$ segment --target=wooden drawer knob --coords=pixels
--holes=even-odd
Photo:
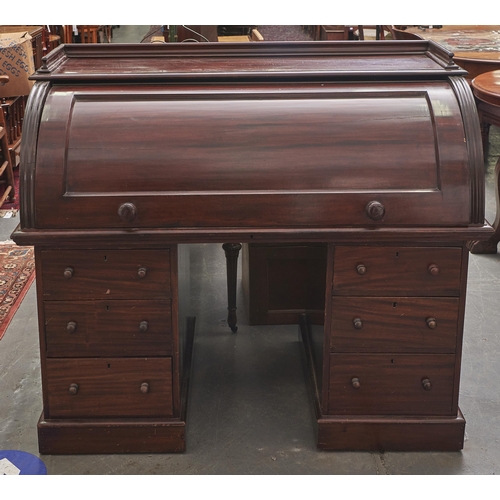
[[[360,275],[365,275],[367,271],[367,270],[364,264],[358,264],[356,267],[357,273]]]
[[[430,317],[426,319],[426,322],[429,329],[435,329],[437,326],[437,322],[435,318],[431,317]]]
[[[143,382],[145,383],[142,383],[140,389],[141,393],[146,394],[149,392],[149,384],[147,382]]]
[[[69,394],[72,395],[76,395],[78,392],[79,388],[78,384],[74,383],[71,383],[69,387]]]
[[[136,206],[132,203],[128,202],[121,205],[118,210],[118,214],[122,221],[126,222],[130,222],[134,220],[137,215],[138,211]]]
[[[383,204],[377,201],[370,201],[366,206],[366,212],[369,218],[373,220],[380,220],[384,217],[385,213],[385,208]]]
[[[69,333],[73,333],[76,331],[77,327],[77,323],[73,321],[69,321],[67,325],[67,332]]]
[[[363,323],[361,319],[359,318],[355,318],[353,321],[353,325],[355,329],[359,330],[363,328]]]
[[[148,331],[149,325],[148,321],[141,321],[139,325],[139,331],[144,333]]]
[[[430,380],[431,379],[425,378],[422,381],[422,386],[424,390],[429,391],[432,389],[432,384]]]
[[[147,273],[147,269],[143,267],[142,267],[138,269],[138,277],[142,279],[146,277]]]
[[[68,267],[64,270],[64,274],[63,272],[65,278],[68,279],[72,278],[74,273],[74,269],[72,267]]]
[[[431,275],[436,276],[439,274],[439,268],[438,266],[434,264],[430,264],[428,267],[428,271]]]
[[[359,379],[360,378],[354,377],[351,380],[351,384],[353,388],[358,389],[361,387]]]

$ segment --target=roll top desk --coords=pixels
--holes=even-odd
[[[23,134],[21,168],[21,222],[12,237],[20,245],[35,245],[43,399],[43,411],[38,426],[40,453],[95,453],[172,452],[185,450],[186,402],[194,319],[189,309],[187,244],[208,242],[326,246],[324,311],[321,323],[312,325],[303,315],[300,326],[316,413],[318,448],[333,450],[461,450],[465,424],[458,403],[469,242],[488,238],[493,229],[484,221],[484,183],[480,130],[473,97],[461,71],[447,51],[430,41],[401,42],[342,42],[61,46],[44,59],[27,105]]]

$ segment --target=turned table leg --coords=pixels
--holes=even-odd
[[[493,226],[495,230],[494,234],[486,241],[475,241],[469,242],[468,247],[471,253],[476,254],[493,254],[497,253],[497,245],[500,240],[500,157],[496,164],[495,171],[496,208],[496,217]]]
[[[228,309],[228,315],[227,322],[233,333],[237,331],[236,299],[237,281],[237,268],[238,256],[242,246],[240,243],[224,243],[223,247],[226,256],[227,278]]]

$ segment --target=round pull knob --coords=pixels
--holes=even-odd
[[[426,319],[426,322],[429,329],[435,329],[437,326],[437,322],[435,318],[431,317],[430,317]]]
[[[136,218],[138,212],[137,207],[132,203],[128,202],[121,205],[118,210],[118,214],[122,221],[126,222],[130,222]]]
[[[140,332],[144,332],[143,333],[148,331],[149,325],[148,321],[141,321],[139,327]]]
[[[359,318],[355,318],[353,321],[353,325],[355,329],[359,330],[362,329],[363,325],[363,323],[361,319]]]
[[[138,269],[138,277],[142,279],[146,277],[147,273],[147,269],[143,267],[142,267]]]
[[[356,389],[359,389],[361,387],[360,383],[359,378],[355,377],[354,376],[351,380],[352,387]]]
[[[360,275],[365,275],[367,271],[367,270],[364,264],[358,264],[356,267],[357,273]]]
[[[425,378],[422,381],[422,386],[424,390],[429,391],[432,389],[432,384],[430,380],[431,379]]]
[[[385,213],[385,208],[383,204],[377,201],[370,201],[366,206],[366,212],[369,218],[373,220],[380,220],[384,217]]]
[[[64,274],[63,272],[65,278],[68,279],[72,278],[74,273],[74,269],[72,267],[68,267],[64,270]]]
[[[149,384],[147,382],[143,382],[145,383],[142,383],[140,389],[141,393],[145,394],[149,392]]]
[[[439,274],[439,268],[438,266],[434,264],[430,264],[428,267],[428,271],[431,275],[436,276]]]
[[[77,327],[77,323],[73,321],[69,321],[67,325],[67,332],[69,333],[73,333],[75,332]]]
[[[78,384],[74,383],[71,383],[69,387],[69,394],[72,395],[76,395],[78,392],[79,388]]]

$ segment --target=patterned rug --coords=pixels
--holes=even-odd
[[[35,277],[34,251],[33,247],[22,247],[18,246],[11,241],[0,242],[0,339],[2,338],[18,308],[30,287]]]

